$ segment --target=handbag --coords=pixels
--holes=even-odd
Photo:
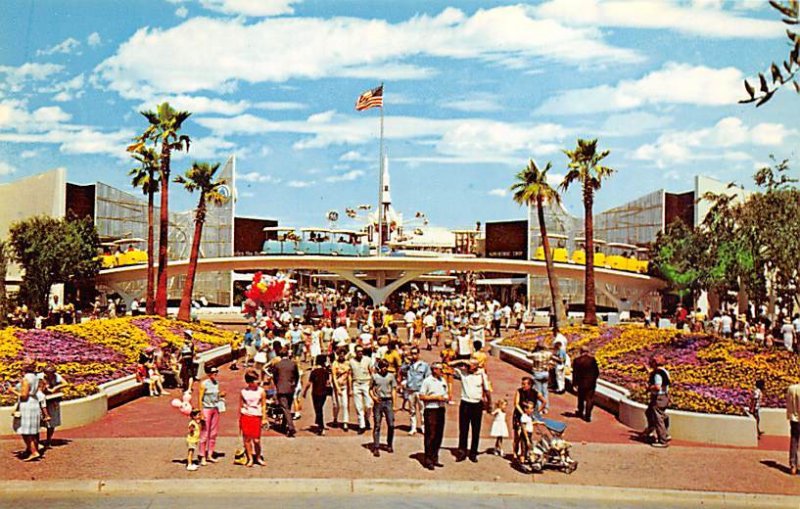
[[[226,407],[226,403],[224,398],[220,398],[217,403],[217,408],[220,413],[222,413],[226,412],[227,408]]]

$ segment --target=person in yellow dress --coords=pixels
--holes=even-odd
[[[198,469],[198,465],[194,463],[194,454],[199,442],[203,423],[202,414],[199,409],[192,409],[190,416],[187,433],[186,440],[188,452],[187,453],[187,471],[195,471]]]

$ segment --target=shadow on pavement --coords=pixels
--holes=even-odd
[[[759,463],[766,466],[780,471],[788,475],[792,474],[791,473],[790,468],[783,464],[777,462],[773,460],[763,460]]]

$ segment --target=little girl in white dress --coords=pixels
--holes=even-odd
[[[495,438],[494,455],[503,456],[502,445],[503,439],[508,437],[509,434],[506,417],[507,400],[502,399],[497,401],[494,409],[492,412],[494,419],[491,427],[490,436]]]

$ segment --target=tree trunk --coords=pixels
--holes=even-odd
[[[583,191],[583,197],[585,212],[586,259],[585,272],[585,309],[584,324],[589,325],[597,325],[595,286],[594,263],[593,215],[592,217],[593,201],[593,191],[589,187],[587,182],[584,182]]]
[[[146,314],[151,315],[155,314],[154,275],[154,235],[154,199],[153,184],[154,172],[152,168],[147,171],[149,171],[148,207],[147,216],[148,225],[147,242],[147,260],[146,303]]]
[[[167,286],[168,280],[167,275],[168,253],[169,207],[168,208],[169,197],[170,151],[166,138],[162,143],[160,174],[160,199],[159,247],[157,272],[158,278],[156,295],[155,310],[156,314],[166,318],[167,312]]]
[[[537,196],[537,212],[545,259],[546,268],[552,303],[555,318],[554,329],[554,334],[558,333],[562,324],[565,323],[565,315],[561,298],[558,280],[554,272],[552,256],[545,220],[542,196]]]
[[[180,304],[179,311],[177,316],[179,320],[188,321],[191,319],[191,307],[193,288],[194,284],[201,241],[202,230],[205,218],[205,211],[206,207],[205,200],[205,195],[201,192],[200,200],[198,206],[195,222],[195,228],[186,279]]]

